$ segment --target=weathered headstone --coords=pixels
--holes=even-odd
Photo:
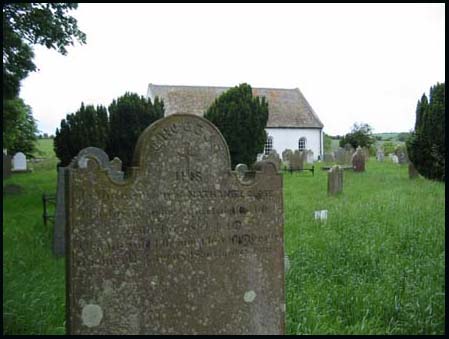
[[[285,162],[289,160],[291,155],[293,154],[293,151],[290,149],[285,149],[282,153],[282,160]]]
[[[122,164],[121,160],[117,157],[110,161],[106,153],[98,147],[88,147],[81,150],[75,158],[71,162],[68,167],[58,167],[56,202],[55,220],[53,232],[53,254],[57,256],[65,256],[65,242],[66,220],[67,217],[66,212],[67,209],[65,200],[66,194],[66,185],[68,172],[70,168],[86,168],[87,166],[88,159],[97,159],[101,167],[107,171],[112,179],[119,181],[123,181],[123,173],[121,169]]]
[[[398,162],[400,164],[406,164],[408,163],[408,159],[405,152],[401,150],[397,152]]]
[[[356,152],[352,155],[352,164],[354,172],[361,172],[365,171],[365,158],[363,154],[363,152],[360,146],[356,148]]]
[[[281,169],[281,165],[282,163],[280,158],[278,154],[275,150],[271,150],[268,155],[264,155],[262,159],[263,160],[270,161],[274,163],[276,167],[277,172],[278,171]]]
[[[3,179],[4,179],[8,178],[11,174],[12,166],[12,161],[11,156],[7,155],[8,154],[3,153]]]
[[[313,164],[314,160],[314,154],[312,150],[306,150],[305,153],[305,161],[309,164]]]
[[[408,168],[409,178],[412,179],[419,177],[419,173],[415,167],[412,162],[409,162]]]
[[[343,174],[344,170],[338,165],[334,165],[328,172],[328,194],[331,195],[336,195],[342,192],[343,188]]]
[[[378,149],[376,153],[376,159],[379,161],[383,162],[384,160],[384,152],[382,150]]]
[[[284,290],[283,214],[282,177],[271,162],[263,161],[255,164],[253,181],[241,182],[236,172],[231,171],[229,151],[224,139],[216,127],[204,118],[186,114],[174,114],[155,122],[142,133],[137,143],[133,163],[136,167],[124,182],[113,181],[97,160],[88,160],[86,168],[69,169],[68,220],[68,301],[68,334],[283,334],[285,309]]]
[[[25,153],[19,152],[15,154],[12,159],[12,171],[19,171],[17,172],[23,171],[27,171],[27,166]]]
[[[305,153],[302,151],[296,150],[290,155],[289,164],[289,170],[295,171],[296,170],[300,170],[304,169],[304,167]]]

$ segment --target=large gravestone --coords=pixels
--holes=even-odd
[[[3,153],[3,179],[4,179],[8,178],[11,174],[12,166],[12,161],[11,156],[7,155],[8,154]]]
[[[111,177],[95,158],[88,160],[86,168],[69,169],[67,264],[68,317],[68,334],[283,334],[285,309],[284,290],[283,216],[282,177],[271,162],[255,163],[253,176],[243,181],[246,169],[239,166],[242,174],[232,171],[228,148],[219,130],[204,118],[186,114],[175,114],[155,122],[142,133],[137,143],[133,161],[135,166],[126,180],[120,182]]]
[[[66,184],[68,172],[70,168],[86,168],[88,159],[96,159],[99,164],[103,168],[109,173],[110,177],[122,182],[124,174],[121,170],[122,161],[117,157],[110,161],[108,156],[102,149],[95,147],[88,147],[81,150],[78,154],[67,167],[58,167],[56,202],[55,220],[53,232],[53,254],[57,256],[61,256],[65,255],[65,234],[67,214],[66,212],[67,208],[65,200],[66,194]]]
[[[289,170],[295,171],[304,169],[305,153],[305,152],[297,150],[296,150],[290,155],[289,160]]]
[[[352,164],[354,172],[361,172],[365,171],[365,156],[364,156],[362,148],[360,146],[358,147],[357,147],[356,151],[352,156]]]
[[[26,158],[25,154],[21,152],[18,152],[13,156],[12,161],[12,171],[17,172],[23,172],[27,171],[27,165]]]
[[[331,195],[336,195],[342,192],[343,188],[343,174],[344,170],[338,165],[333,165],[328,172],[328,194]]]

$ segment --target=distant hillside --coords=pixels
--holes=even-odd
[[[373,133],[374,137],[380,137],[381,139],[381,141],[388,141],[401,142],[405,142],[405,141],[409,134],[409,132],[390,132],[386,133]]]

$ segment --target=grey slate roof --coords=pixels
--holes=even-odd
[[[253,95],[266,97],[269,107],[269,117],[267,125],[268,128],[280,128],[284,127],[295,128],[322,128],[323,124],[298,88],[292,89],[258,88],[253,88]],[[147,96],[153,100],[156,96],[164,100],[165,110],[165,116],[175,113],[191,113],[202,116],[207,109],[219,95],[231,87],[184,86],[177,86],[149,84],[148,89]]]

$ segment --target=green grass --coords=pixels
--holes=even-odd
[[[42,216],[42,193],[56,193],[56,160],[51,150],[52,140],[48,139],[41,139],[38,146],[44,151],[44,155],[37,155],[49,157],[46,161],[39,163],[27,163],[34,170],[30,173],[14,174],[3,182],[3,185],[14,184],[22,187],[23,192],[16,195],[3,195],[3,334],[64,334],[65,308],[65,284],[64,259],[55,259],[51,252],[52,230],[49,223],[48,229],[44,227]]]
[[[286,331],[290,334],[443,334],[445,323],[445,242],[444,215],[445,209],[444,184],[423,179],[409,180],[406,167],[370,159],[364,173],[344,172],[344,192],[338,197],[327,197],[327,173],[316,166],[315,177],[308,172],[284,176],[285,250],[291,265],[286,277],[286,290],[287,306]],[[42,192],[54,193],[56,189],[56,160],[52,151],[52,140],[39,140],[40,146],[48,160],[31,164],[34,172],[14,175],[2,184],[18,184],[25,190],[19,195],[3,195],[3,318],[4,334],[64,334],[65,318],[65,282],[64,259],[56,259],[51,252],[51,227],[45,228],[42,221]],[[322,209],[329,210],[327,222],[315,222],[313,212]]]
[[[338,197],[327,197],[327,172],[317,171],[315,177],[284,175],[285,242],[291,265],[286,281],[287,313],[287,334],[443,334],[445,322],[445,242],[445,209],[444,184],[432,182],[421,178],[414,180],[408,179],[407,167],[386,162],[380,163],[373,159],[367,163],[367,169],[365,173],[344,172],[344,192]],[[313,211],[328,209],[328,220],[324,222],[315,221]]]

